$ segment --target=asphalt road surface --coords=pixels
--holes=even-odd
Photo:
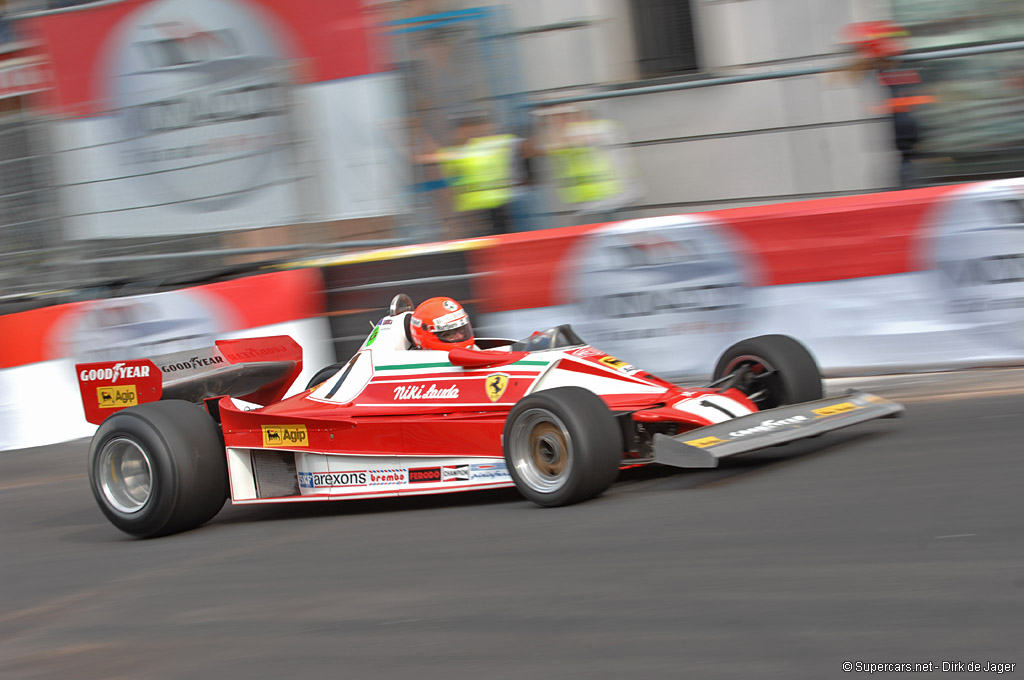
[[[1015,664],[1011,674],[1024,674],[1024,401],[1021,371],[994,381],[942,376],[877,391],[907,398],[908,417],[865,424],[816,439],[726,461],[715,471],[681,471],[653,467],[625,472],[604,497],[569,508],[540,509],[524,501],[512,490],[431,498],[225,508],[212,522],[192,532],[144,542],[126,537],[105,521],[86,487],[86,441],[0,455],[0,678],[341,678],[849,678],[842,664],[933,663],[923,677],[947,676],[942,663]]]

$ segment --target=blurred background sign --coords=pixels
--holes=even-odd
[[[934,103],[916,112],[923,127],[920,172],[925,182],[960,181],[986,176],[1024,174],[1024,51],[1016,51],[947,57],[918,63],[924,87],[935,97]],[[892,0],[893,19],[908,30],[907,42],[912,54],[934,50],[996,44],[1024,40],[1024,3],[1014,0]]]
[[[876,80],[836,77],[851,60],[841,35],[852,22],[887,21],[904,26],[908,51],[898,61],[920,74],[915,182],[926,185],[1024,175],[1024,6],[1018,1],[820,0],[583,0],[488,2],[477,0],[193,0],[0,0],[0,258],[0,302],[11,311],[61,300],[147,293],[252,272],[261,266],[331,253],[480,235],[480,227],[455,210],[451,174],[423,158],[458,148],[457,129],[467,119],[485,119],[514,146],[504,182],[513,231],[648,218],[887,191],[898,187],[899,156],[892,143],[892,120],[876,106],[886,95]]]

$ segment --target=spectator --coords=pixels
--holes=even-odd
[[[587,109],[573,105],[564,105],[551,110],[545,152],[551,161],[561,200],[581,215],[601,215],[610,220],[615,210],[636,200],[640,194],[620,124],[611,120],[593,117]]]
[[[461,118],[455,132],[455,145],[431,153],[418,156],[417,160],[422,163],[436,163],[441,169],[452,192],[452,204],[461,221],[464,235],[493,235],[512,232],[511,204],[514,199],[521,141],[515,135],[498,133],[489,117],[483,114],[474,114]]]
[[[916,174],[914,168],[915,151],[921,136],[917,119],[913,112],[917,106],[934,101],[934,97],[915,93],[916,86],[921,83],[921,77],[915,69],[901,67],[895,59],[905,51],[905,45],[902,39],[909,34],[906,30],[889,22],[877,21],[849,25],[847,44],[851,44],[856,52],[856,60],[847,69],[856,72],[873,71],[880,85],[887,89],[888,95],[882,108],[885,113],[891,116],[893,144],[900,155],[898,179],[900,189],[910,188],[916,185]]]

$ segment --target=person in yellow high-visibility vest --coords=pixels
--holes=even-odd
[[[618,124],[610,120],[592,117],[585,109],[569,105],[550,110],[546,154],[550,160],[560,198],[578,214],[610,214],[616,209],[634,201],[640,193],[628,159],[625,153]]]
[[[456,146],[444,148],[420,159],[439,164],[451,190],[454,210],[476,224],[474,231],[479,231],[481,226],[492,235],[511,231],[510,205],[515,195],[515,169],[516,153],[521,140],[511,134],[497,134],[491,122],[482,115],[461,120],[456,131]]]

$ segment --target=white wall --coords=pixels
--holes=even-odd
[[[630,143],[660,141],[635,147],[635,160],[647,190],[644,200],[622,216],[665,214],[798,199],[804,197],[884,190],[895,186],[898,158],[888,138],[888,121],[871,107],[883,97],[871,80],[835,73],[619,98],[597,103],[599,112],[622,122]],[[698,44],[705,77],[778,71],[840,64],[842,30],[849,22],[888,18],[886,4],[877,0],[693,0]],[[519,52],[526,88],[535,98],[580,93],[579,87],[597,82],[625,84],[637,77],[629,0],[512,0],[503,3],[516,28],[536,27],[576,19],[598,19],[591,27],[522,37]],[[552,211],[565,210],[550,194],[543,203]],[[485,3],[462,0],[451,5],[467,7]],[[549,224],[565,223],[555,216]]]

